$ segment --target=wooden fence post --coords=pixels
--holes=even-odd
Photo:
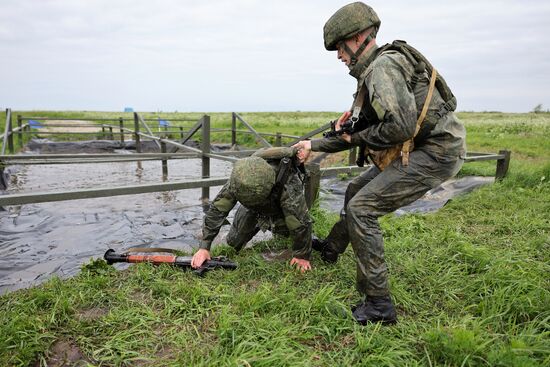
[[[22,120],[21,115],[17,115],[18,136],[18,145],[22,150],[23,146],[23,137]]]
[[[281,132],[277,132],[276,134],[275,145],[277,147],[281,147],[282,145],[282,141]]]
[[[14,148],[13,133],[12,118],[11,114],[11,110],[10,109],[9,117],[7,123],[6,129],[8,129],[8,137],[7,135],[8,143],[8,148],[11,154],[12,153],[13,154],[15,150]]]
[[[306,169],[307,175],[306,173],[305,192],[305,197],[307,206],[310,210],[318,195],[320,184],[320,165],[317,163],[309,163],[306,165]]]
[[[121,117],[119,117],[120,136],[120,139],[121,143],[124,143],[124,125],[123,118]]]
[[[356,164],[357,158],[357,147],[354,147],[349,150],[348,163],[349,166],[353,166]]]
[[[139,120],[137,112],[134,112],[134,136],[136,148],[136,152],[139,153],[141,153],[141,144],[139,132],[140,127]]]
[[[167,161],[166,159],[162,159],[162,171],[163,179],[166,179],[168,176],[168,170]],[[166,153],[167,151],[166,147],[166,143],[163,141],[160,142],[161,148],[161,153]]]
[[[496,180],[500,180],[504,178],[506,176],[509,166],[509,164],[511,156],[511,151],[507,150],[501,150],[500,149],[499,154],[504,156],[504,158],[497,160],[496,170],[495,177]]]
[[[204,115],[202,119],[202,139],[201,143],[202,157],[202,178],[210,178],[210,158],[204,155],[210,153],[211,148],[210,143],[210,116]],[[201,199],[203,203],[204,209],[206,209],[206,205],[209,201],[209,187],[202,187],[202,195]]]
[[[237,142],[236,137],[236,116],[234,112],[232,113],[231,132],[232,132],[231,139],[231,146],[232,148],[236,147]]]

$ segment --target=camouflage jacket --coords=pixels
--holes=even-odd
[[[293,241],[293,257],[309,260],[311,255],[311,235],[312,223],[305,200],[304,192],[303,179],[300,172],[294,167],[288,178],[278,201],[271,198],[261,205],[251,207],[247,206],[248,209],[258,214],[258,218],[273,222],[277,219],[283,219]],[[200,247],[209,250],[214,239],[217,235],[225,219],[238,202],[230,187],[229,181],[222,188],[210,205],[205,215],[202,228],[203,236]],[[267,161],[277,170],[278,161]]]
[[[369,122],[366,129],[353,134],[351,143],[347,143],[342,137],[337,137],[312,140],[312,151],[336,152],[344,150],[365,143],[369,149],[377,150],[386,149],[404,142],[413,136],[416,128],[416,121],[424,104],[428,90],[429,82],[429,77],[425,71],[413,91],[411,87],[411,81],[414,71],[413,66],[404,55],[397,51],[389,50],[377,54],[377,48],[375,46],[360,58],[356,66],[349,73],[358,80],[357,91],[363,84],[367,88],[369,100],[364,101],[361,114],[366,117]],[[439,118],[436,113],[444,102],[436,88],[434,93],[425,119],[421,129],[415,140],[415,149],[422,149],[442,155],[465,157],[465,129],[454,113],[450,112]]]

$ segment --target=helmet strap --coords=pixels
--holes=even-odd
[[[355,66],[360,56],[371,41],[375,39],[375,36],[372,34],[377,32],[373,32],[368,35],[359,47],[356,52],[352,52],[345,42],[343,44],[344,51],[350,55],[350,67],[351,67]]]

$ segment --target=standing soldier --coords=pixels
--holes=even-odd
[[[297,144],[301,158],[306,159],[311,151],[336,152],[359,146],[359,166],[368,157],[375,165],[352,181],[347,188],[340,221],[336,223],[325,240],[314,240],[313,247],[320,250],[324,261],[335,262],[350,241],[357,259],[357,288],[364,300],[352,309],[354,318],[360,323],[375,322],[393,323],[397,321],[396,312],[390,296],[382,235],[378,218],[414,201],[458,172],[462,165],[465,154],[465,129],[453,112],[456,107],[456,100],[446,83],[423,55],[403,41],[396,41],[381,47],[377,47],[375,38],[381,22],[374,10],[363,2],[355,2],[342,7],[324,25],[324,41],[326,50],[337,51],[337,58],[347,65],[352,76],[357,79],[357,90],[351,111],[345,112],[335,124],[334,136],[310,141],[302,141]]]
[[[289,265],[296,265],[302,273],[310,269],[312,223],[305,200],[303,182],[303,166],[296,156],[297,148],[269,148],[257,152],[251,157],[236,161],[229,180],[222,188],[207,210],[203,223],[203,237],[199,249],[192,258],[193,268],[199,268],[205,260],[209,260],[211,243],[217,235],[227,216],[239,201],[241,205],[237,210],[233,223],[227,237],[227,243],[238,251],[261,230],[271,229],[273,233],[291,237],[293,241],[293,258]]]

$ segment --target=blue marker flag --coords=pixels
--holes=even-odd
[[[157,121],[159,122],[159,126],[168,127],[169,125],[169,121],[160,119]]]
[[[41,124],[41,122],[34,120],[28,120],[29,126],[32,128],[41,128],[45,127]]]

